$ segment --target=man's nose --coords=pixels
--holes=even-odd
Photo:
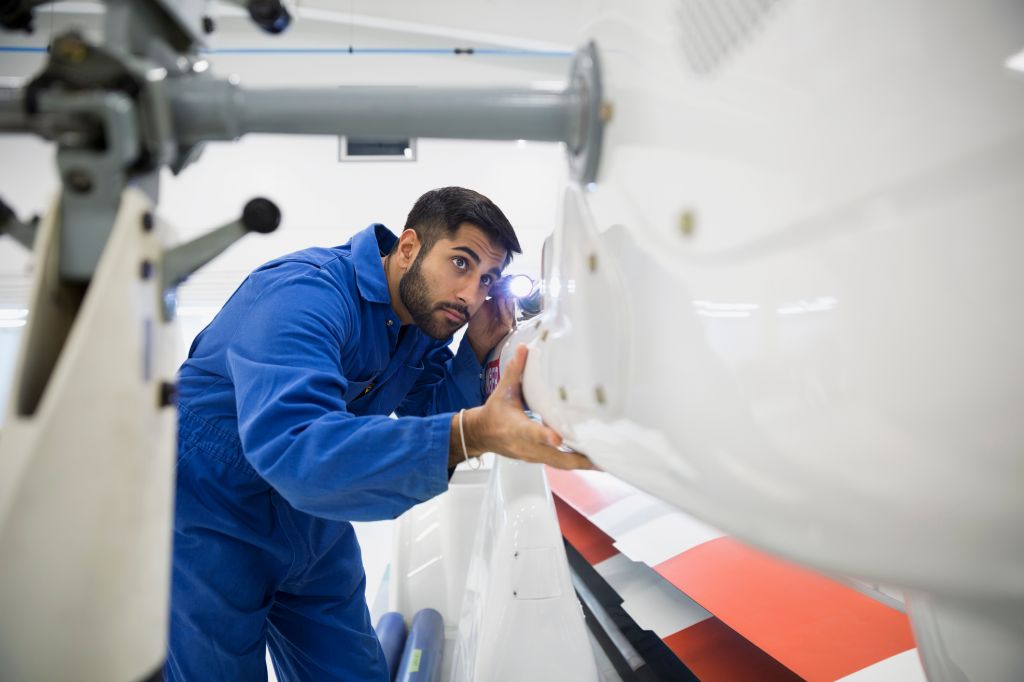
[[[461,288],[457,293],[458,300],[463,304],[473,313],[483,301],[485,297],[485,292],[479,286],[475,286],[472,282]]]

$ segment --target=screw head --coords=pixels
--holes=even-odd
[[[596,253],[591,253],[588,257],[588,267],[591,272],[596,272],[598,265],[598,261]]]
[[[696,227],[696,215],[692,210],[686,209],[680,215],[678,225],[680,231],[684,236],[689,237],[694,234]]]
[[[567,401],[567,392],[565,388],[566,387],[560,386],[558,390],[559,395],[560,399],[564,402]]]
[[[603,387],[599,386],[595,386],[595,398],[598,404],[604,405],[606,401],[605,393]]]
[[[65,175],[64,179],[67,186],[77,193],[86,193],[92,190],[93,186],[93,180],[91,175],[88,171],[78,168],[69,170]]]
[[[142,261],[140,268],[140,275],[143,280],[148,280],[153,274],[154,268],[153,263],[147,259]]]
[[[215,30],[216,27],[213,18],[209,16],[204,16],[202,19],[202,26],[204,33],[208,34],[212,34]]]
[[[603,123],[607,123],[612,120],[614,113],[614,108],[612,103],[606,101],[601,103],[599,110],[599,118]]]
[[[144,232],[151,232],[154,226],[154,221],[153,216],[151,212],[148,211],[143,214],[141,223]]]

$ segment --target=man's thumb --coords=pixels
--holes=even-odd
[[[527,347],[521,343],[516,349],[514,354],[507,364],[502,372],[501,381],[510,384],[516,385],[521,383],[523,373],[527,354]]]

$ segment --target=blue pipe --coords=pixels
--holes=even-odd
[[[388,612],[381,616],[375,628],[376,633],[384,653],[388,668],[390,681],[394,682],[407,638],[406,624],[402,615],[397,612]]]
[[[395,682],[436,682],[440,680],[444,647],[444,625],[442,617],[436,610],[427,608],[418,612],[412,622],[402,659]]]

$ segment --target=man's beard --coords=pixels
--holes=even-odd
[[[468,318],[468,312],[464,307],[454,303],[446,303],[432,304],[427,283],[421,271],[421,262],[420,253],[399,282],[399,294],[402,303],[413,319],[414,324],[430,337],[440,340],[448,339]],[[444,317],[438,320],[434,314],[436,310],[450,310],[462,316],[464,322],[456,323]]]

